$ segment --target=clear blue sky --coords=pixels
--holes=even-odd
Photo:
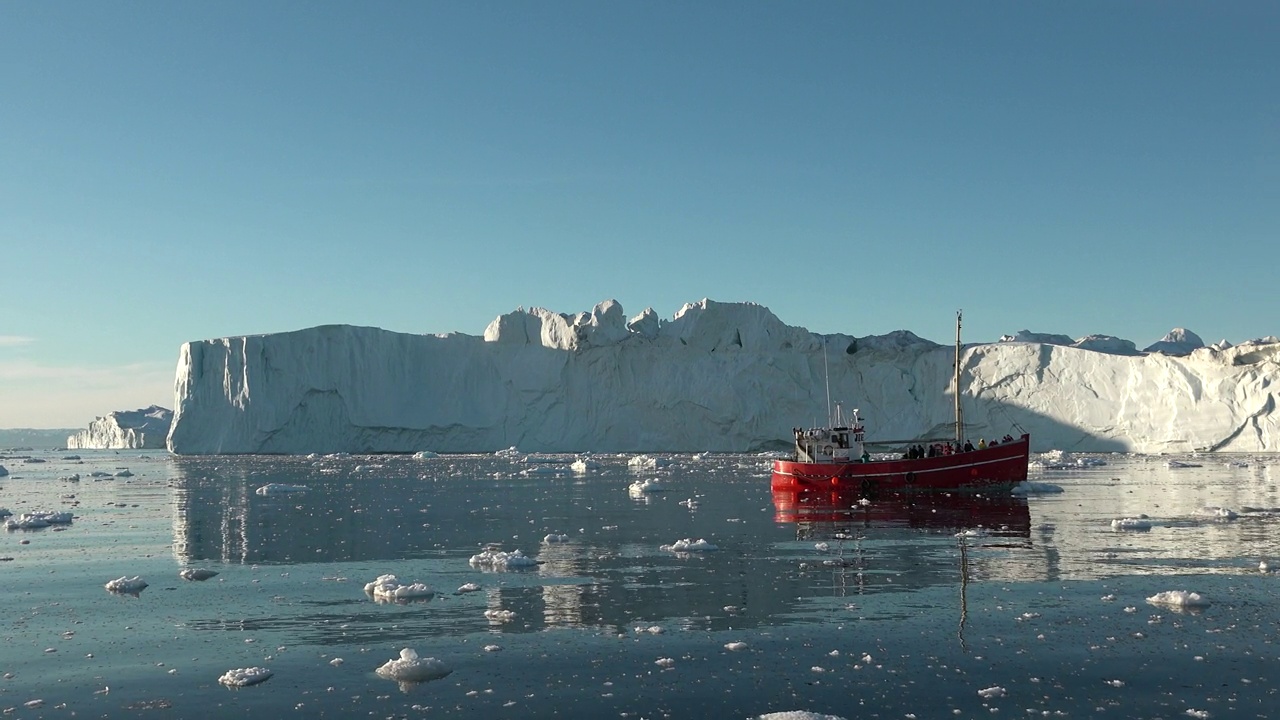
[[[1145,347],[1179,325],[1214,343],[1280,333],[1280,4],[1273,2],[369,2],[64,2],[0,2],[0,427],[80,427],[108,411],[171,403],[178,348],[185,341],[349,322],[407,332],[481,332],[491,319],[522,305],[575,313],[614,297],[631,316],[651,306],[663,317],[700,298],[763,303],[789,324],[861,336],[903,329],[947,343],[956,308],[965,308],[967,341],[989,341],[1016,331],[1117,335]]]

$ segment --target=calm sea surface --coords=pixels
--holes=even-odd
[[[1199,718],[1273,717],[1280,705],[1280,574],[1259,569],[1262,560],[1280,569],[1280,459],[1273,456],[1047,456],[1038,459],[1032,480],[1062,490],[1020,498],[881,498],[865,506],[843,498],[772,496],[765,457],[664,455],[665,467],[634,469],[626,456],[596,456],[599,467],[579,476],[567,471],[572,455],[535,458],[484,456],[170,457],[162,452],[0,452],[0,506],[14,512],[73,510],[71,525],[0,532],[0,710],[12,718],[379,717],[747,718],[794,709],[854,718],[1032,717]],[[441,680],[402,684],[374,672],[404,647],[441,661],[453,671]],[[364,586],[385,573],[433,587],[433,597],[404,603],[376,603]],[[536,568],[503,571],[479,569],[468,560],[490,546],[536,558]],[[231,689],[218,682],[228,669],[265,667],[274,674],[262,684]],[[1147,601],[1162,591],[1196,591],[1208,605],[1182,609]],[[149,584],[137,595],[109,593],[107,581],[136,574]],[[684,553],[663,548],[684,539],[706,541],[717,549]],[[656,477],[666,491],[631,496],[629,484]],[[1112,520],[1144,516],[1149,530],[1114,530]],[[305,486],[305,490],[263,495],[255,491],[270,483]],[[202,583],[179,578],[185,567],[218,572]]]

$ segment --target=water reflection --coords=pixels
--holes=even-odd
[[[915,493],[886,495],[872,500],[860,498],[857,494],[823,490],[808,491],[774,491],[775,521],[797,523],[799,537],[830,537],[858,529],[899,527],[957,532],[971,530],[1007,537],[1030,538],[1031,519],[1027,498],[1017,496],[950,493]]]

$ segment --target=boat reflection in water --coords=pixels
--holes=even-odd
[[[949,532],[976,531],[989,536],[1029,539],[1031,523],[1027,500],[1023,497],[1006,494],[946,493],[916,493],[884,494],[872,499],[853,493],[829,490],[774,490],[775,522],[797,524],[808,530],[807,537],[819,537],[825,532],[833,534],[863,528],[908,528]]]

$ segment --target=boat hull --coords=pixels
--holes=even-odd
[[[1029,452],[1029,435],[1024,434],[1021,438],[984,449],[948,455],[915,459],[897,459],[866,462],[811,463],[776,459],[773,464],[771,486],[773,491],[801,491],[822,488],[872,495],[882,492],[1007,490],[1027,479]]]

